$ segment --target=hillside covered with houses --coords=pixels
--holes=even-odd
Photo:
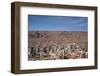
[[[87,32],[83,32],[75,31],[77,32],[72,31],[74,32],[64,31],[30,31],[32,32],[28,32],[28,60],[32,61],[32,60],[36,61],[37,60],[51,60],[66,59],[75,59],[84,58],[88,58],[88,38],[87,34],[88,36]]]

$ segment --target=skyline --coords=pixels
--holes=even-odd
[[[88,18],[86,17],[82,17],[68,16],[57,16],[43,15],[28,15],[28,31],[78,31],[87,32],[88,30]]]

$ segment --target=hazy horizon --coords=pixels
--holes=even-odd
[[[43,31],[39,30],[40,31],[35,30],[32,30],[28,32],[88,32],[86,31],[45,31],[47,30]]]

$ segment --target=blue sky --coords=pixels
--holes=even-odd
[[[82,17],[68,16],[53,16],[47,15],[49,16],[45,15],[28,15],[28,31],[86,31],[84,32],[88,31],[88,18],[86,17]]]

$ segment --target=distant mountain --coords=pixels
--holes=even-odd
[[[88,33],[86,32],[79,32],[75,31],[77,32],[73,32],[59,31],[30,31],[32,32],[28,32],[28,47],[31,47],[36,45],[41,46],[42,45],[43,46],[55,44],[59,44],[59,43],[63,45],[66,45],[68,43],[72,43],[73,42],[78,44],[82,47],[88,49],[88,35],[87,37]]]

